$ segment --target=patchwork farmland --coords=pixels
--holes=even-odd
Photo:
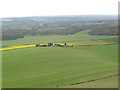
[[[35,45],[24,45],[23,47],[19,46],[15,46],[10,48],[14,48],[15,49],[7,51],[3,51],[3,87],[17,88],[20,87],[24,88],[28,87],[33,88],[58,87],[67,86],[69,87],[70,84],[78,82],[106,76],[107,75],[117,74],[118,73],[117,68],[117,54],[118,56],[117,49],[117,44],[113,43],[114,42],[98,41],[86,41],[83,40],[79,41],[66,41],[67,44],[73,44],[73,47],[35,47]],[[29,46],[32,48],[28,48],[24,46]],[[24,49],[19,49],[20,47]],[[96,35],[96,39],[100,36],[97,37]],[[117,85],[114,86],[117,87]],[[110,44],[108,45],[105,44]]]
[[[68,31],[66,35],[58,35],[62,33],[55,29],[61,29],[61,31],[67,30],[74,27],[68,27],[66,23],[66,27],[61,25],[61,27],[57,24],[50,24],[47,26],[43,24],[40,24],[39,28],[40,27],[43,27],[38,29],[38,32],[43,33],[43,32],[45,28],[47,32],[44,32],[44,34],[54,28],[53,32],[54,31],[58,33],[59,34],[52,35],[30,35],[32,31],[32,34],[35,32],[30,30],[34,27],[25,28],[29,34],[28,35],[24,35],[24,38],[19,38],[12,40],[3,40],[2,45],[0,49],[2,52],[2,71],[3,69],[2,76],[2,87],[5,88],[117,88],[118,86],[118,75],[119,77],[118,70],[118,36],[116,35],[95,35],[91,35],[90,33],[92,30],[88,28],[86,30],[76,31],[73,33],[67,34],[69,33]],[[104,24],[99,22],[99,23],[95,21],[95,22],[83,24],[84,25],[100,25]],[[52,42],[52,45],[47,45]],[[77,26],[71,25],[72,26],[76,27]],[[35,29],[39,27],[33,28]],[[75,25],[78,25],[78,21],[77,24]],[[4,34],[7,35],[9,34]]]

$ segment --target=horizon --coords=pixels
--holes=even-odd
[[[50,15],[38,16],[22,16],[10,17],[0,17],[1,19],[8,18],[23,18],[36,17],[58,17],[71,16],[119,16],[116,14],[83,14],[79,15]]]

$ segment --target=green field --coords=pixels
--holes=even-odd
[[[106,41],[106,39],[112,38],[116,38],[115,40],[116,42],[117,37],[118,36],[100,36],[92,35],[94,36],[88,35],[88,31],[90,30],[85,30],[87,31],[83,31],[70,35],[57,35],[43,36],[26,36],[23,38],[15,40],[6,40],[2,42],[2,46],[6,46],[21,45],[29,44],[44,43],[55,42],[59,42],[74,41],[92,41],[90,40],[94,41],[103,40],[101,41]]]
[[[89,30],[85,30],[87,31],[82,31],[74,34],[68,35],[61,35],[39,36],[26,36],[23,38],[15,40],[11,40],[3,41],[2,45],[3,47],[8,46],[20,45],[33,44],[41,43],[58,42],[62,42],[78,44],[84,44],[92,45],[94,46],[89,46],[61,47],[35,47],[12,50],[4,51],[2,53],[3,83],[3,88],[43,88],[60,87],[81,88],[85,88],[104,87],[102,88],[108,87],[110,88],[117,87],[117,77],[114,77],[98,81],[93,82],[85,84],[79,85],[77,85],[69,86],[73,83],[89,80],[93,79],[110,75],[113,75],[118,73],[118,44],[116,44],[118,40],[118,36],[104,36],[92,35],[92,36],[88,34]],[[97,45],[98,42],[108,42],[113,43],[115,44],[107,45]],[[109,81],[111,80],[112,82]]]
[[[29,48],[6,51],[3,51],[2,55],[3,61],[2,60],[3,71],[2,76],[3,74],[3,88],[44,88],[55,87],[59,86],[60,87],[69,86],[70,84],[86,80],[90,80],[96,78],[103,77],[108,75],[117,74],[118,72],[118,45],[116,44],[114,45],[106,45],[90,46],[72,47],[74,48],[68,47],[67,48],[61,47],[41,47],[43,48],[37,47]],[[104,80],[100,82],[103,84]],[[86,87],[91,87],[88,85],[86,85]],[[99,81],[95,84],[100,83]],[[111,78],[111,80],[115,80],[113,79]],[[117,78],[116,76],[115,81]]]
[[[112,77],[105,79],[96,81],[84,83],[84,84],[75,85],[60,87],[63,88],[107,88],[105,87],[110,88],[118,88],[118,77],[114,76],[116,77]]]
[[[42,88],[118,88],[118,73],[118,46],[120,43],[118,35],[118,27],[119,25],[117,15],[59,15],[51,16],[44,15],[46,16],[41,16],[19,17],[10,17],[1,19],[3,23],[2,26],[2,32],[0,33],[0,37],[2,37],[2,43],[0,43],[0,49],[2,57],[2,62],[1,60],[2,66],[2,88]]]
[[[100,40],[102,40],[112,42],[118,42],[118,40],[120,40],[120,39],[118,39],[120,37],[112,37],[110,38],[105,38]],[[120,41],[119,41],[119,42],[120,42]]]

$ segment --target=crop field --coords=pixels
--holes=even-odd
[[[120,40],[120,39],[118,39],[120,37],[112,37],[110,38],[105,38],[100,40],[102,40],[112,42],[118,42],[118,40]],[[119,42],[120,42],[120,41],[119,41]]]
[[[103,80],[93,81],[94,82],[89,82],[82,84],[75,85],[65,86],[61,88],[107,88],[105,87],[110,88],[114,88],[118,87],[118,77],[114,76],[116,77],[107,78]]]
[[[107,42],[103,42],[89,41],[70,41],[72,42],[68,41],[70,42],[66,42],[62,43],[64,42],[60,43],[52,43],[53,45],[52,47],[56,46],[55,45],[59,45],[59,46],[63,45],[63,47],[65,43],[67,43],[67,47],[80,46],[90,46],[95,45],[93,46],[98,45],[106,45],[115,44],[113,43]],[[22,48],[35,47],[37,46],[35,45],[47,45],[44,47],[48,47],[48,43],[39,43],[39,44],[25,45],[19,45],[11,46],[0,48],[0,50],[4,51],[5,50],[10,50]]]
[[[105,40],[111,38],[115,38],[113,41],[114,43],[114,40],[117,41],[116,39],[117,39],[117,36],[100,36],[94,35],[92,36],[88,34],[89,30],[85,30],[87,31],[83,31],[70,35],[56,35],[42,36],[26,36],[23,38],[15,40],[6,40],[2,42],[2,46],[4,47],[8,46],[21,45],[35,44],[39,43],[43,43],[56,42],[66,42],[70,41],[68,42],[75,41],[81,41],[79,42],[86,41],[90,41],[94,42],[99,40],[103,41],[107,41]]]
[[[2,72],[3,78],[3,88],[39,88],[64,87],[68,86],[71,87],[70,85],[77,82],[89,80],[93,79],[110,75],[118,74],[118,46],[119,45],[116,44],[112,45],[100,45],[94,46],[66,47],[34,47],[19,49],[15,50],[3,51],[3,57],[2,55],[3,61],[2,60],[3,68],[3,74]],[[114,77],[110,79],[114,81],[109,85],[113,85],[117,80],[117,77]],[[96,85],[103,82],[107,81],[109,82],[110,80],[103,79],[105,80],[101,81],[97,81]],[[86,87],[90,87],[87,83]],[[114,86],[109,86],[109,87],[113,87]],[[84,85],[83,87],[85,87],[85,84]],[[101,86],[99,87],[102,87],[102,83]]]
[[[116,36],[108,36],[90,35],[87,33],[91,30],[86,30],[74,34],[68,35],[59,35],[37,36],[26,36],[23,38],[18,39],[14,40],[4,40],[2,44],[3,48],[1,49],[0,50],[3,50],[2,55],[2,65],[3,73],[2,71],[3,80],[2,78],[3,84],[3,88],[55,88],[57,87],[62,88],[60,87],[69,88],[91,88],[98,87],[103,88],[107,87],[112,88],[117,88],[118,86],[118,76],[96,81],[95,82],[91,82],[78,85],[71,85],[78,82],[87,81],[93,79],[104,77],[106,76],[118,74],[118,43],[117,45],[118,37]],[[53,43],[62,44],[67,43],[67,45],[73,45],[73,47],[35,47],[37,43],[38,44],[45,44],[48,43]]]

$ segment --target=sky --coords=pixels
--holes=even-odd
[[[0,17],[17,17],[38,16],[47,16],[64,15],[89,15],[93,14],[111,15],[117,15],[118,13],[118,1],[120,0],[1,0],[0,5],[0,10],[1,12]]]

